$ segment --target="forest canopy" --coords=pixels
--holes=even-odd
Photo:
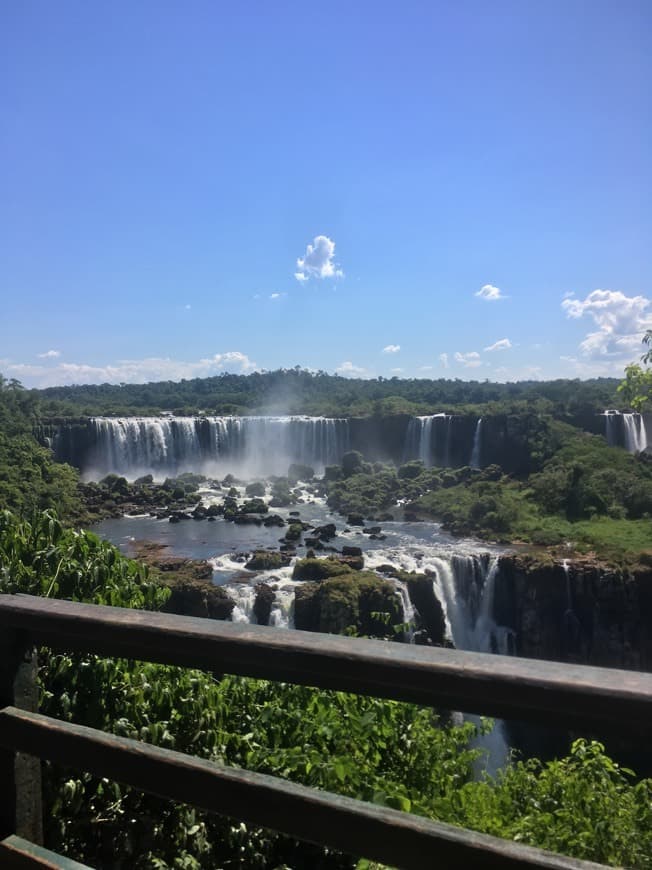
[[[355,379],[297,368],[241,375],[225,373],[215,377],[141,384],[63,386],[29,391],[38,401],[41,415],[48,417],[95,415],[155,414],[160,412],[233,414],[262,413],[311,414],[333,416],[355,416],[403,414],[419,414],[496,403],[548,401],[558,413],[578,413],[584,409],[593,411],[623,404],[617,393],[618,378],[599,378],[585,381],[567,379],[505,383],[479,381],[384,378]]]

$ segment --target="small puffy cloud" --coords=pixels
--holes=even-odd
[[[325,235],[318,235],[314,239],[312,244],[308,244],[304,256],[297,259],[295,277],[299,282],[305,282],[312,278],[344,278],[344,273],[334,261],[335,251],[335,242]]]
[[[495,342],[495,343],[483,349],[487,352],[501,351],[509,349],[513,346],[508,338],[504,338]]]
[[[397,367],[396,368],[392,368],[390,371],[395,374],[399,374],[403,372],[405,368]]]
[[[476,352],[471,352],[465,353],[455,352],[454,357],[455,361],[467,368],[475,368],[481,366],[480,354]]]
[[[587,315],[598,327],[596,331],[588,333],[580,345],[582,355],[591,359],[614,359],[619,360],[631,356],[640,350],[642,337],[646,330],[652,328],[652,313],[650,300],[643,296],[627,296],[619,291],[596,289],[583,300],[568,297],[562,301],[561,306],[569,319],[580,319]]]
[[[334,370],[339,374],[351,377],[358,377],[367,374],[367,371],[364,367],[356,366],[350,361],[344,361]]]
[[[257,369],[257,364],[251,360],[246,354],[236,351],[219,354],[215,354],[210,362],[215,364],[219,368],[239,368],[240,372],[245,373],[253,371]]]
[[[394,345],[390,344],[383,348],[382,352],[385,354],[394,354],[400,352],[400,345]]]
[[[287,294],[278,292],[274,292],[269,295],[269,299],[273,301],[277,301],[283,298],[283,297]]]
[[[449,369],[449,358],[448,353],[441,353],[439,356],[439,360],[441,364],[445,369]]]
[[[475,294],[475,296],[488,301],[493,301],[506,298],[499,288],[490,284],[485,284]]]
[[[39,358],[46,359],[52,359],[57,358],[61,356],[61,352],[57,350],[49,350],[45,352],[37,355]]]

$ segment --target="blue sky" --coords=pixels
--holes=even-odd
[[[300,365],[349,375],[507,379],[615,374],[641,353],[640,336],[652,323],[652,109],[652,3],[618,0],[334,2],[321,6],[299,2],[57,2],[22,0],[0,12],[0,371],[28,385],[169,379]]]

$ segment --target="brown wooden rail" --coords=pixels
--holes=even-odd
[[[293,631],[36,598],[0,595],[0,705],[0,772],[12,773],[1,787],[0,838],[17,833],[37,842],[38,825],[28,821],[34,804],[20,795],[31,781],[19,772],[25,770],[24,753],[83,768],[165,797],[229,815],[306,840],[401,867],[584,867],[597,866],[265,776],[235,769],[40,716],[25,691],[31,666],[26,652],[35,644],[59,650],[82,651],[260,677],[462,710],[596,731],[612,730],[645,739],[652,737],[652,675]],[[4,857],[5,841],[0,841],[0,860]]]

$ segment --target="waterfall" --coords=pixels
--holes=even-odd
[[[231,616],[232,623],[255,623],[256,621],[253,609],[256,596],[256,591],[253,585],[243,583],[227,587],[230,597],[236,601],[236,605],[233,609]]]
[[[343,455],[349,448],[349,427],[346,419],[301,416],[255,417],[168,417],[91,418],[90,425],[93,445],[83,471],[100,477],[112,472],[129,477],[150,473],[160,476],[173,476],[184,471],[220,474],[230,470],[251,475],[285,474],[290,463],[302,463],[320,470],[327,465],[339,463]]]
[[[481,441],[482,417],[480,417],[476,425],[471,455],[469,464],[471,468],[478,469],[481,467],[480,461],[481,455]]]
[[[573,611],[570,577],[570,568],[568,559],[564,559],[562,562],[562,567],[565,574],[565,578],[567,611]]]
[[[405,462],[416,459],[421,460],[427,468],[437,464],[450,465],[450,441],[451,437],[450,426],[452,416],[442,413],[431,415],[417,416],[410,419],[407,429],[403,453],[403,458]],[[437,431],[437,421],[447,421],[443,462],[438,462],[442,457],[438,456]]]
[[[564,640],[566,647],[566,654],[572,654],[578,651],[581,638],[581,625],[573,607],[569,560],[565,559],[561,562],[565,577],[566,605],[563,619],[564,623]]]
[[[646,449],[651,443],[651,439],[648,433],[648,422],[644,414],[636,413],[624,413],[614,410],[606,410],[603,415],[605,419],[605,435],[607,442],[610,446],[624,446],[629,453],[637,453]]]
[[[644,450],[648,445],[648,441],[645,421],[642,414],[626,413],[623,416],[625,435],[625,445],[627,450],[631,453],[636,453]]]
[[[394,579],[394,583],[396,587],[397,591],[401,598],[403,614],[402,621],[407,627],[406,634],[408,641],[412,642],[414,634],[415,610],[410,597],[407,584],[399,579]]]
[[[614,447],[619,446],[618,433],[616,422],[620,416],[620,412],[612,410],[606,410],[603,415],[605,418],[605,436],[608,445]]]
[[[454,555],[450,558],[434,558],[435,576],[433,581],[436,594],[443,606],[448,630],[457,649],[489,653],[506,654],[511,645],[512,631],[496,624],[493,615],[495,583],[499,570],[499,562],[497,556],[489,560],[480,557]],[[478,772],[482,769],[492,774],[505,764],[508,756],[508,747],[502,722],[496,719],[491,733],[476,738],[475,745],[485,750],[485,757],[478,766]],[[481,718],[469,715],[469,720],[479,724]]]

